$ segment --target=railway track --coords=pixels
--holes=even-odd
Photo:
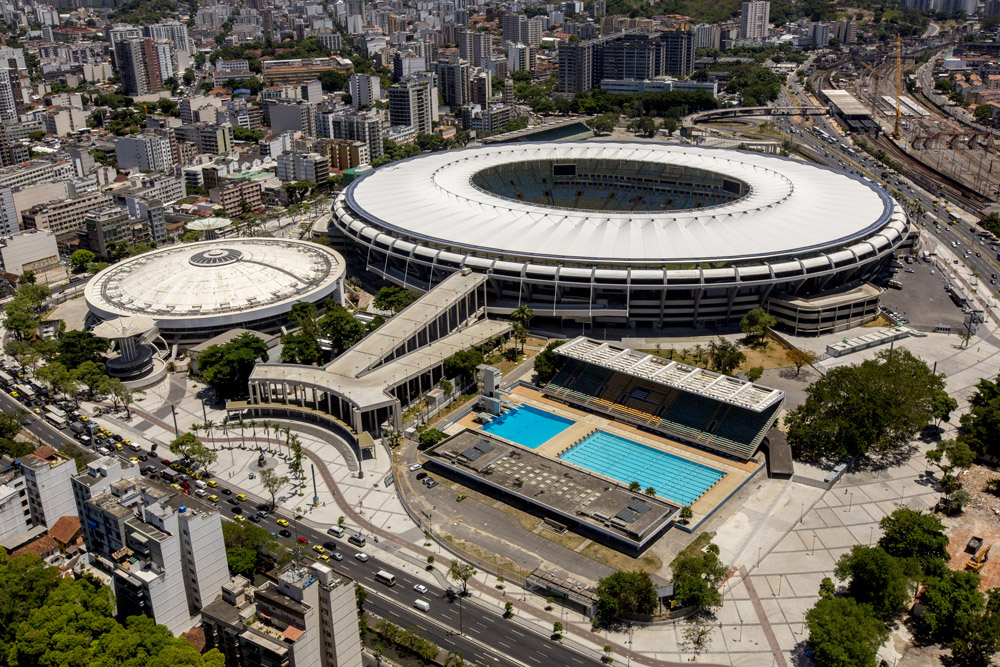
[[[912,180],[919,184],[921,188],[938,196],[945,197],[965,210],[976,215],[981,215],[984,205],[981,194],[959,182],[949,176],[931,168],[904,152],[891,140],[882,135],[875,140],[874,144],[885,151],[886,155],[897,162],[906,166],[906,175]]]

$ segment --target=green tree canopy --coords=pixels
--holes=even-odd
[[[198,368],[206,382],[215,389],[220,398],[226,399],[246,395],[248,388],[248,380],[254,366],[259,362],[267,359],[268,351],[266,344],[254,334],[247,332],[222,345],[211,345],[198,356]]]
[[[70,261],[74,268],[79,271],[83,271],[89,263],[93,262],[96,257],[94,253],[85,249],[78,249],[71,254]]]
[[[461,376],[466,382],[470,381],[474,378],[476,367],[484,362],[483,354],[479,351],[474,349],[468,349],[457,352],[446,360],[443,365],[445,376],[449,378],[457,376]]]
[[[758,307],[751,310],[744,315],[740,323],[741,332],[754,342],[762,340],[769,329],[775,326],[777,322],[775,318],[762,308]]]
[[[243,575],[252,581],[256,570],[258,555],[256,551],[241,547],[226,550],[227,563],[231,575]]]
[[[945,570],[942,577],[930,583],[921,598],[926,612],[918,618],[918,623],[922,630],[936,641],[945,644],[963,635],[973,624],[975,619],[984,608],[985,598],[979,590],[980,578],[976,572]]]
[[[907,586],[908,579],[899,560],[885,552],[881,547],[868,547],[858,545],[838,560],[834,573],[839,579],[848,581],[848,594],[859,602],[870,605],[876,614],[883,619],[892,618],[902,610],[910,598]]]
[[[364,324],[357,320],[344,307],[328,301],[326,313],[318,321],[318,325],[321,336],[330,343],[334,356],[339,355],[359,341],[367,334]]]
[[[979,381],[976,391],[970,399],[970,410],[961,417],[962,434],[958,438],[967,444],[977,454],[996,457],[1000,455],[1000,385],[997,380],[989,380],[984,378]]]
[[[903,506],[883,518],[879,524],[884,533],[877,544],[889,555],[901,559],[915,560],[924,574],[939,574],[950,556],[947,550],[949,539],[944,532],[944,526],[936,516],[907,508]]]
[[[746,358],[745,354],[741,351],[736,343],[719,336],[717,339],[709,342],[708,357],[712,369],[717,371],[725,375],[731,375],[733,372]]]
[[[103,354],[110,348],[110,341],[96,336],[89,331],[81,330],[71,330],[64,333],[59,340],[58,346],[59,362],[69,370],[74,370],[86,361],[95,361],[100,362],[103,358]]]
[[[834,368],[808,388],[806,401],[787,415],[788,441],[800,456],[812,458],[837,458],[847,455],[863,455],[893,451],[905,445],[916,433],[930,422],[934,394],[944,386],[942,378],[934,374],[926,364],[907,350],[899,348],[880,352],[875,359],[865,361],[860,364]]]
[[[722,599],[718,587],[725,575],[726,569],[719,558],[719,547],[711,542],[704,552],[699,552],[693,555],[683,555],[678,557],[673,564],[675,601],[682,606],[693,607],[700,611],[705,611],[722,604]]]
[[[399,312],[412,303],[420,297],[420,293],[413,290],[409,290],[394,286],[386,286],[381,288],[374,298],[372,302],[375,308],[386,311]]]
[[[875,614],[869,605],[861,604],[849,597],[824,597],[807,613],[806,620],[809,631],[808,645],[814,652],[813,660],[818,667],[875,667],[878,649],[888,640],[889,634],[885,625]]]
[[[554,352],[553,350],[566,342],[562,340],[555,340],[549,342],[543,350],[535,358],[533,367],[536,375],[539,381],[545,383],[552,379],[561,367],[566,358]]]
[[[599,580],[597,589],[598,603],[597,613],[600,620],[605,623],[611,623],[628,614],[651,614],[656,610],[657,600],[653,583],[648,573],[639,571],[618,571]]]

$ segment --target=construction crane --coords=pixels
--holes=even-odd
[[[896,110],[893,133],[892,135],[894,139],[900,138],[899,123],[901,116],[900,98],[902,87],[902,61],[901,38],[898,32],[897,35],[896,64],[896,87],[895,104]]]

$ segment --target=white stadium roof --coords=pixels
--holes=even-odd
[[[808,163],[761,154],[688,146],[593,141],[583,142],[507,144],[427,154],[377,169],[353,183],[347,193],[348,204],[357,215],[391,233],[444,246],[519,256],[629,262],[689,261],[787,256],[830,248],[870,234],[888,223],[895,207],[890,197],[862,179]],[[639,212],[589,211],[542,206],[489,193],[471,184],[472,175],[490,167],[534,160],[616,160],[670,164],[718,173],[750,185],[750,193],[737,200],[710,208]]]
[[[84,293],[89,308],[103,319],[139,314],[151,316],[161,328],[188,326],[196,322],[202,326],[230,325],[278,315],[288,310],[294,302],[301,300],[316,301],[334,292],[345,270],[345,263],[339,253],[320,245],[304,241],[263,238],[245,238],[208,241],[176,245],[134,257],[106,268],[88,282]]]

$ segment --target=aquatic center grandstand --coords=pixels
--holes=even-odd
[[[543,390],[545,394],[571,405],[595,412],[686,443],[740,460],[751,459],[778,415],[785,398],[784,392],[609,343],[579,337],[555,349],[565,360],[563,366]]]
[[[521,304],[533,308],[535,315],[564,324],[628,323],[632,326],[709,326],[735,322],[755,306],[768,307],[768,298],[816,296],[876,277],[905,239],[910,227],[902,209],[887,193],[859,176],[795,160],[742,151],[644,143],[590,141],[496,145],[426,154],[377,169],[354,181],[336,201],[331,232],[373,272],[395,283],[425,291],[462,267],[488,274],[489,313],[505,315]],[[810,311],[808,316],[836,330],[835,320],[859,313],[840,304],[839,309]],[[775,311],[776,318],[796,330],[808,326]],[[877,315],[877,307],[866,301],[863,308]]]

